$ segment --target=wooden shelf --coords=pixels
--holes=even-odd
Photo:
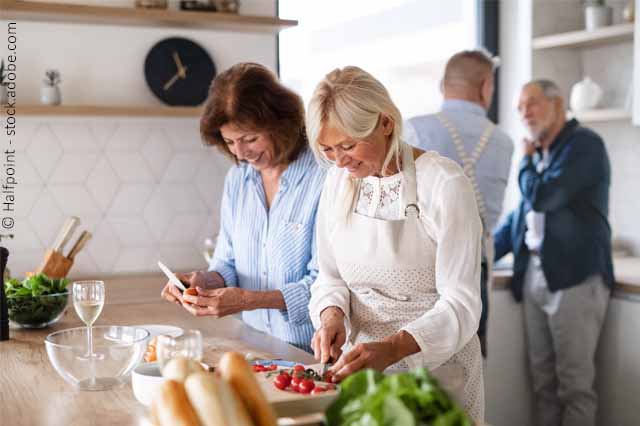
[[[94,116],[98,117],[103,116],[140,117],[199,117],[202,112],[201,107],[136,106],[103,106],[81,105],[61,105],[57,106],[39,105],[25,105],[16,107],[16,113],[18,117],[23,116],[59,116],[63,117],[84,116]]]
[[[601,28],[591,31],[580,31],[570,32],[533,38],[532,46],[534,50],[538,50],[554,48],[572,48],[594,46],[611,43],[629,41],[633,41],[634,28],[634,24],[622,24],[618,25],[614,25]]]
[[[276,33],[283,29],[298,25],[296,20],[285,20],[264,16],[252,16],[227,13],[166,10],[119,7],[112,7],[51,3],[35,1],[9,0],[0,0],[0,19],[8,19],[47,22],[63,22],[106,25],[150,26],[183,27],[199,29],[232,31],[241,32],[261,32]]]
[[[624,121],[626,120],[631,121],[631,113],[624,109],[617,109],[613,108],[611,109],[597,109],[575,113],[570,111],[566,114],[571,117],[574,117],[582,123],[594,123],[599,122],[620,121]]]

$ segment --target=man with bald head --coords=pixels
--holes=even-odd
[[[492,258],[493,244],[489,239],[501,213],[505,189],[507,185],[513,151],[513,144],[510,138],[487,118],[487,111],[491,105],[494,91],[494,60],[482,50],[460,51],[451,57],[447,63],[441,85],[444,100],[440,113],[410,118],[405,125],[405,137],[408,143],[424,150],[432,150],[459,163],[473,184],[479,211],[484,227],[486,236],[482,262],[481,289],[483,308],[478,334],[481,343],[482,353],[486,357],[486,327],[489,305],[487,285],[490,278],[490,263],[485,259]]]
[[[610,167],[606,149],[601,137],[591,130],[583,127],[574,119],[566,121],[564,101],[557,85],[550,80],[534,80],[524,85],[520,94],[518,110],[528,134],[523,143],[524,157],[521,162],[518,181],[522,198],[518,208],[511,213],[495,234],[495,260],[510,252],[515,256],[511,289],[517,301],[523,300],[528,358],[536,402],[537,423],[541,426],[595,426],[597,397],[593,387],[595,375],[594,357],[612,286],[614,281],[611,254],[611,233],[607,217],[610,180]]]

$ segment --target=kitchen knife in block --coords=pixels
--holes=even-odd
[[[79,218],[72,216],[66,221],[56,239],[52,248],[46,251],[43,263],[36,269],[36,273],[43,273],[52,278],[62,278],[66,276],[73,262],[71,261],[62,254],[62,250],[71,237],[73,232],[80,222]]]

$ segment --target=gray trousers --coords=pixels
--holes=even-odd
[[[532,257],[525,277],[524,308],[528,358],[534,391],[537,422],[538,426],[595,426],[597,405],[597,396],[594,389],[595,368],[594,359],[598,341],[610,296],[610,289],[604,284],[601,276],[595,274],[577,286],[562,291],[560,296],[555,293],[541,291],[540,280],[545,280],[538,258]]]

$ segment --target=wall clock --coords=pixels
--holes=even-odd
[[[174,106],[197,106],[204,102],[207,96],[209,87],[216,74],[216,68],[213,61],[207,52],[198,44],[185,38],[171,37],[160,41],[151,48],[145,60],[144,71],[147,84],[156,97],[166,104]]]

